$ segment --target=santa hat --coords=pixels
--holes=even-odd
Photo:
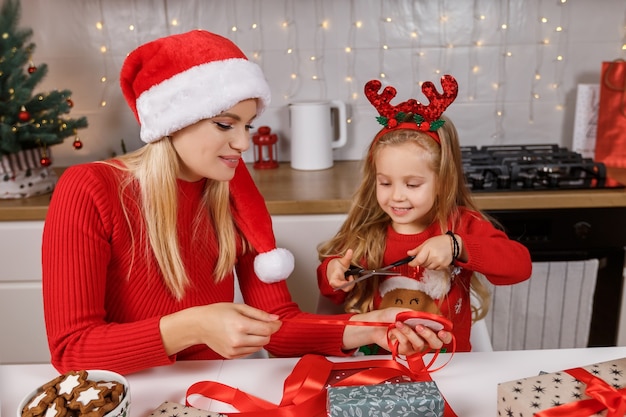
[[[446,271],[429,270],[425,269],[422,275],[419,279],[402,276],[391,276],[383,280],[379,286],[379,292],[381,299],[387,293],[396,289],[404,289],[421,291],[429,296],[434,300],[438,300],[445,296],[450,290],[450,282],[449,273]]]
[[[240,49],[231,41],[221,36],[205,31],[196,30],[186,33],[165,37],[140,46],[127,57],[121,72],[121,87],[125,97],[141,126],[140,138],[147,143],[151,143],[201,120],[213,117],[229,109],[241,101],[252,98],[258,98],[257,115],[270,103],[270,89],[259,66],[249,61]],[[257,253],[254,264],[256,274],[262,281],[270,283],[286,279],[294,269],[294,256],[286,249],[276,248],[271,219],[262,196],[258,190],[243,161],[241,160],[230,183],[232,211],[236,225]]]
[[[277,248],[273,232],[271,218],[265,204],[265,200],[258,190],[243,161],[240,162],[236,169],[234,177],[230,182],[230,191],[233,209],[232,213],[237,226],[249,242],[259,254],[254,259],[254,270],[261,281],[269,283],[276,282],[286,279],[294,269],[294,256],[289,250],[282,248]]]
[[[123,94],[141,126],[140,136],[142,141],[150,143],[206,118],[211,118],[232,107],[244,99],[258,98],[257,115],[261,114],[270,101],[270,89],[260,67],[247,59],[243,52],[230,40],[219,35],[201,30],[195,30],[186,33],[169,36],[144,44],[129,54],[122,67],[120,79]]]

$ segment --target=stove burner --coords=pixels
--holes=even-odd
[[[477,147],[469,146],[461,148],[466,185],[474,192],[520,191],[624,188],[620,184],[607,177],[605,165],[555,144],[543,145],[501,145]]]

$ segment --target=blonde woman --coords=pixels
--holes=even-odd
[[[247,60],[238,47],[224,37],[198,30],[162,38],[140,46],[128,56],[121,70],[122,92],[141,126],[143,148],[115,159],[72,166],[62,174],[53,195],[45,223],[42,254],[44,311],[52,364],[61,372],[78,369],[107,369],[126,374],[180,360],[232,358],[242,357],[264,348],[276,356],[293,356],[309,353],[348,355],[364,342],[387,346],[387,329],[373,326],[322,326],[302,320],[315,317],[301,312],[292,300],[284,281],[293,269],[293,257],[286,249],[276,248],[270,218],[263,200],[242,161],[242,154],[249,146],[251,124],[270,102],[269,88],[259,67]],[[420,339],[410,327],[398,322],[389,335],[399,343],[401,353],[410,354],[418,350]],[[394,322],[398,308],[377,312],[344,316],[346,320]],[[233,304],[235,270],[245,304]]]

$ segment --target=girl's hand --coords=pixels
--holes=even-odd
[[[392,343],[398,342],[398,353],[404,355],[409,355],[425,351],[431,349],[437,350],[452,341],[452,333],[442,330],[437,333],[421,325],[416,326],[415,330],[401,322],[395,320],[397,314],[403,311],[412,311],[407,309],[393,308],[388,308],[355,315],[349,320],[362,321],[370,321],[395,323],[395,328],[389,331],[389,337]],[[387,340],[387,328],[383,327],[347,326],[344,332],[344,349],[351,349],[372,343],[375,343],[385,349],[390,350]]]
[[[408,264],[413,267],[421,267],[432,270],[445,270],[452,264],[453,258],[451,237],[445,234],[443,235],[435,236],[428,239],[423,244],[416,248],[408,251],[407,254],[416,257]],[[457,240],[461,246],[461,239],[457,236]]]
[[[343,285],[347,282],[354,280],[354,276],[345,277],[345,273],[350,267],[353,255],[353,249],[348,249],[343,257],[332,259],[327,266],[327,277],[329,284],[332,288],[337,288]],[[354,287],[351,285],[342,289],[345,293],[349,291]]]
[[[244,304],[224,303],[216,303],[208,305],[189,308],[163,317],[160,322],[160,328],[165,350],[169,356],[193,345],[204,344],[225,358],[239,358],[258,351],[268,344],[271,336],[282,326],[277,315],[271,314]]]

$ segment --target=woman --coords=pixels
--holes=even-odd
[[[284,280],[294,267],[290,252],[275,247],[270,216],[240,156],[249,146],[251,123],[270,102],[269,88],[259,67],[247,60],[241,50],[225,37],[198,30],[162,38],[140,46],[127,57],[120,74],[123,93],[141,126],[140,137],[147,144],[136,151],[109,161],[84,164],[67,168],[57,185],[46,218],[43,240],[43,287],[45,320],[53,364],[61,373],[71,369],[108,369],[125,374],[183,359],[241,358],[264,347],[275,356],[291,356],[309,353],[348,355],[357,347],[371,342],[387,346],[387,328],[363,326],[322,326],[305,320],[318,317],[301,312],[291,299]],[[389,335],[399,343],[400,353],[413,354],[421,342],[414,331],[399,322]],[[399,309],[344,316],[349,320],[394,322]],[[246,304],[233,304],[235,269]]]

